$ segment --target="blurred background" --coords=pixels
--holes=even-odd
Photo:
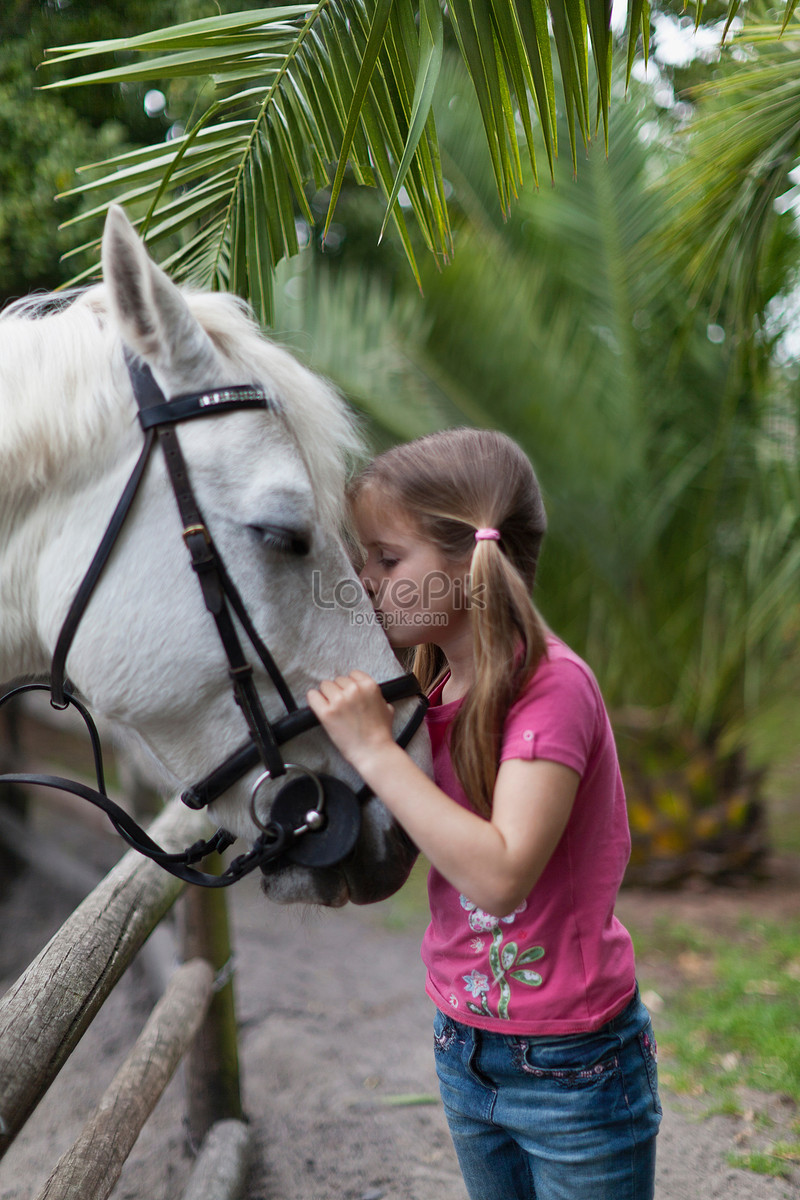
[[[515,437],[529,453],[545,490],[550,520],[536,600],[547,621],[592,664],[612,712],[626,774],[634,842],[629,881],[656,885],[696,876],[723,880],[761,872],[769,851],[800,852],[798,717],[800,713],[800,488],[798,436],[800,401],[800,87],[797,81],[798,21],[777,38],[782,11],[752,7],[734,23],[735,42],[719,49],[725,8],[707,4],[700,27],[674,2],[652,8],[649,60],[638,53],[627,88],[621,41],[611,91],[608,157],[601,132],[569,153],[573,135],[560,108],[554,181],[521,159],[519,196],[501,204],[475,93],[449,26],[434,107],[453,242],[453,261],[444,266],[426,250],[418,225],[406,228],[419,276],[409,268],[409,249],[390,225],[378,244],[385,198],[347,173],[327,236],[321,231],[331,189],[308,188],[306,211],[294,214],[298,253],[278,263],[267,319],[272,333],[338,386],[360,413],[375,448],[456,422],[498,427]],[[74,192],[76,167],[181,137],[205,95],[206,81],[188,77],[37,91],[60,73],[39,71],[45,48],[122,37],[216,13],[204,0],[94,5],[83,0],[12,0],[4,6],[0,52],[0,285],[3,301],[64,283],[89,268],[102,219],[93,193]],[[626,13],[613,11],[613,28],[622,39]],[[157,248],[162,262],[186,231]]]

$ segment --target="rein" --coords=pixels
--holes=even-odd
[[[308,707],[298,707],[287,681],[257,631],[215,545],[196,500],[175,428],[179,422],[255,408],[275,411],[273,399],[259,386],[225,387],[166,400],[148,366],[125,349],[125,356],[145,438],[143,447],[94,556],[68,610],[53,652],[50,684],[23,684],[0,696],[0,707],[13,697],[29,691],[48,690],[53,708],[74,707],[84,720],[92,746],[97,787],[51,775],[11,774],[0,776],[0,782],[35,785],[66,791],[87,800],[106,813],[116,830],[131,847],[183,881],[206,887],[224,887],[282,857],[309,867],[329,867],[350,856],[360,833],[361,810],[374,794],[366,784],[356,793],[344,781],[284,759],[281,746],[320,723]],[[68,653],[87,606],[127,518],[155,443],[161,447],[183,527],[183,538],[204,599],[226,655],[234,697],[246,721],[250,737],[208,775],[184,791],[181,798],[192,809],[204,808],[260,764],[264,768],[251,789],[250,815],[262,832],[248,852],[236,857],[219,876],[200,872],[192,865],[214,851],[225,851],[236,839],[224,829],[177,854],[166,852],[106,792],[99,735],[88,709],[69,688],[65,672]],[[413,675],[407,674],[379,685],[386,702],[417,696],[417,707],[395,741],[405,749],[421,725],[428,705]],[[233,617],[237,619],[284,705],[286,715],[272,722],[267,717],[255,683],[253,668],[243,649]],[[256,795],[265,782],[296,771],[274,798],[266,824],[256,814]]]

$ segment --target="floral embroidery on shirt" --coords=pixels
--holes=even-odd
[[[459,1004],[459,1000],[457,996],[452,992],[449,997],[449,1001],[453,1008],[458,1008]]]
[[[469,914],[469,924],[471,929],[476,932],[488,932],[496,928],[500,923],[511,924],[515,921],[517,915],[527,909],[527,901],[523,901],[521,905],[516,908],[513,913],[502,917],[492,915],[479,908],[462,893],[459,898],[461,905]]]
[[[530,966],[545,956],[543,946],[530,946],[521,950],[517,940],[503,941],[504,931],[500,926],[513,924],[517,915],[527,909],[527,901],[523,902],[512,914],[499,918],[485,912],[461,894],[460,901],[462,908],[467,912],[470,928],[476,931],[492,933],[488,955],[491,977],[475,968],[467,975],[462,976],[466,992],[481,1003],[466,1002],[468,1010],[478,1015],[509,1019],[512,981],[531,987],[541,987],[544,978]],[[483,952],[485,940],[477,936],[470,941],[470,949],[477,953]],[[496,988],[499,994],[496,1013],[490,1008],[488,996]],[[457,1000],[451,993],[450,1002],[457,1008]]]
[[[468,975],[462,976],[465,983],[465,990],[475,997],[480,996],[489,990],[489,983],[487,975],[474,970]]]

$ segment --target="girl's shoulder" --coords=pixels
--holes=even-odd
[[[549,634],[546,655],[510,707],[503,726],[501,758],[546,756],[553,746],[577,742],[582,747],[579,760],[584,761],[606,723],[605,708],[594,674],[583,659],[558,638]]]
[[[556,635],[549,633],[547,637],[547,650],[533,674],[521,691],[515,703],[523,702],[527,698],[532,698],[546,689],[556,689],[590,695],[596,700],[601,700],[599,686],[591,668],[581,657]]]

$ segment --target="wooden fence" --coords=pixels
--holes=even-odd
[[[61,1159],[36,1200],[104,1200],[113,1189],[132,1146],[181,1059],[186,1058],[189,1136],[202,1148],[183,1200],[232,1200],[242,1194],[250,1139],[241,1111],[232,980],[224,981],[224,969],[231,957],[224,892],[190,887],[184,900],[183,965],[176,969],[132,1050],[72,1148]],[[173,905],[185,885],[133,851],[129,851],[79,906],[0,1001],[0,1158],[4,1154],[140,948]],[[172,852],[207,835],[207,818],[175,801],[166,807],[151,827],[151,835]]]

